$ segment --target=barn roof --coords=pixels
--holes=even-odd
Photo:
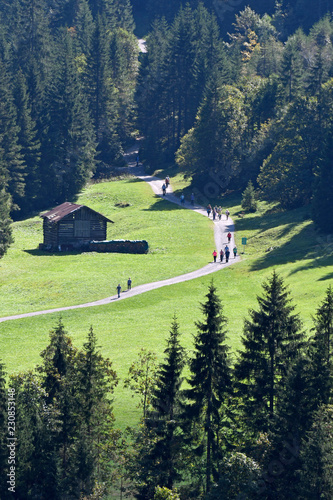
[[[98,215],[101,218],[109,222],[114,222],[109,219],[101,214],[95,211],[90,208],[83,205],[80,205],[69,202],[64,202],[64,203],[41,215],[42,218],[46,218],[52,222],[57,222],[59,221],[69,214],[79,210],[84,207]]]

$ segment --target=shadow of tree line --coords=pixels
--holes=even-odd
[[[267,213],[260,217],[242,218],[236,222],[236,232],[243,232],[257,230],[256,235],[252,238],[260,238],[267,231],[282,226],[278,237],[282,239],[292,232],[295,233],[285,242],[280,245],[278,240],[272,241],[272,246],[267,248],[265,254],[254,262],[250,268],[253,271],[261,270],[275,266],[303,261],[301,265],[292,271],[290,274],[294,274],[315,267],[325,267],[333,265],[333,238],[329,235],[321,235],[317,232],[313,223],[311,223],[296,233],[294,229],[308,218],[304,209],[294,210],[295,211],[283,212]],[[333,278],[333,272],[326,275],[320,278],[321,281],[328,280]]]

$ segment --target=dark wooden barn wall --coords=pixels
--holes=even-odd
[[[44,219],[44,244],[48,245],[57,246],[63,244],[72,244],[80,242],[87,242],[92,240],[99,241],[106,240],[107,234],[107,221],[102,218],[98,214],[91,211],[85,207],[82,208],[68,215],[57,223],[50,222],[46,219]]]

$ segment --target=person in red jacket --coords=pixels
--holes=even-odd
[[[231,239],[231,235],[232,236],[230,232],[227,234],[228,241],[229,243]]]
[[[213,255],[212,253],[214,260],[215,263],[216,261],[217,253],[215,249],[213,253]]]

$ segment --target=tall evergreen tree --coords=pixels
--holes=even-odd
[[[284,50],[281,63],[281,79],[286,91],[287,100],[291,102],[295,97],[299,96],[302,89],[303,82],[302,81],[303,72],[302,51],[302,45],[305,40],[305,35],[300,29],[293,36],[289,38]]]
[[[312,213],[312,217],[317,227],[324,233],[333,233],[333,214],[331,208],[333,200],[332,190],[330,188],[333,181],[333,153],[332,132],[328,132],[322,153],[316,174],[313,199]]]
[[[223,409],[231,389],[231,379],[230,362],[228,356],[228,348],[225,343],[226,337],[226,322],[220,300],[217,295],[216,287],[211,283],[208,291],[206,303],[202,304],[202,310],[205,318],[203,322],[196,322],[197,332],[194,343],[195,350],[193,359],[190,360],[190,376],[187,380],[190,388],[183,392],[188,401],[185,407],[183,429],[187,435],[196,435],[196,452],[204,458],[205,463],[204,468],[205,485],[206,493],[210,490],[213,478],[218,480],[217,461],[220,457],[223,440],[221,434],[223,414]],[[198,424],[200,428],[198,440]]]
[[[18,137],[18,141],[21,148],[22,157],[25,164],[25,195],[21,202],[22,213],[26,213],[35,207],[37,198],[40,188],[40,182],[38,178],[38,170],[40,159],[40,143],[37,137],[37,133],[36,124],[32,118],[32,114],[25,79],[21,70],[17,75],[16,86],[14,95],[17,112],[17,123],[19,128]]]
[[[322,404],[326,405],[331,402],[333,395],[333,291],[331,285],[327,290],[325,299],[319,308],[315,317],[314,335],[311,341],[310,351],[312,379],[311,384],[316,401],[318,406]]]
[[[301,323],[298,315],[294,314],[294,306],[290,305],[291,300],[282,278],[274,271],[271,277],[263,285],[265,296],[257,298],[259,306],[259,311],[249,310],[250,318],[244,321],[244,333],[242,338],[243,350],[239,355],[235,368],[235,375],[240,393],[244,401],[244,411],[250,425],[257,431],[267,431],[271,426],[278,402],[278,389],[285,386],[286,371],[290,363],[299,351],[303,337],[300,331]]]
[[[174,484],[175,480],[179,479],[180,459],[180,440],[179,429],[180,407],[179,402],[182,379],[181,375],[185,364],[185,352],[179,341],[180,334],[179,327],[176,316],[174,316],[172,324],[169,338],[167,342],[167,347],[164,352],[165,356],[164,362],[160,364],[157,374],[156,381],[156,387],[153,392],[152,403],[153,410],[148,417],[146,424],[148,428],[152,428],[156,438],[148,457],[150,459],[153,470],[154,482],[153,487],[162,486],[172,489]]]
[[[63,41],[64,58],[59,64],[59,69],[49,90],[48,123],[42,143],[42,154],[41,179],[44,189],[43,195],[49,202],[69,200],[79,192],[95,171],[95,138],[86,99],[79,81],[78,74],[74,62],[71,36],[65,33]]]
[[[81,481],[81,491],[88,493],[96,481],[100,482],[108,480],[110,472],[108,466],[109,458],[107,454],[109,440],[111,440],[114,421],[112,409],[112,394],[118,382],[118,378],[109,359],[103,357],[97,345],[97,339],[92,327],[91,327],[86,341],[77,356],[76,365],[77,396],[79,404],[77,418],[80,429],[79,438],[78,456],[80,456],[80,464],[78,475]]]
[[[88,98],[90,113],[94,128],[97,144],[98,160],[107,163],[120,157],[122,152],[119,137],[117,132],[119,119],[117,93],[114,82],[112,78],[110,56],[106,21],[105,16],[99,15],[95,22],[95,28],[92,40],[91,51],[88,58],[88,62],[86,72],[86,90]]]
[[[156,374],[151,400],[151,410],[147,412],[143,427],[136,437],[136,456],[132,474],[138,492],[135,497],[141,500],[153,497],[156,486],[162,486],[172,489],[174,482],[180,478],[181,460],[181,449],[180,412],[180,388],[182,381],[181,375],[185,362],[185,352],[179,341],[180,334],[177,320],[174,315],[166,350],[164,361],[160,364]]]
[[[10,84],[10,76],[5,64],[0,59],[0,147],[2,151],[3,163],[7,171],[7,188],[12,198],[13,204],[12,208],[16,210],[20,208],[20,202],[24,196],[25,182],[25,165],[22,157],[21,148],[18,141],[19,128],[17,124],[17,116],[13,98],[13,94]]]
[[[0,259],[5,254],[8,248],[13,241],[11,226],[10,212],[11,206],[11,199],[10,195],[6,192],[6,173],[2,174],[1,172],[2,164],[2,160],[1,158],[2,152],[0,148]]]
[[[321,406],[316,413],[313,425],[307,436],[303,441],[300,454],[301,464],[299,473],[300,481],[300,487],[298,491],[298,496],[301,500],[320,499],[330,499],[333,495],[333,477],[332,473],[333,467],[333,444],[332,437],[333,415],[333,408],[330,404],[326,406]]]
[[[60,477],[58,489],[60,498],[63,493],[70,494],[77,489],[77,485],[79,480],[74,476],[78,465],[75,444],[75,438],[77,437],[79,429],[79,423],[76,418],[80,402],[77,396],[77,385],[75,382],[75,358],[78,351],[74,347],[70,338],[64,328],[63,324],[60,319],[55,329],[50,332],[50,343],[41,353],[42,360],[42,365],[37,368],[41,376],[41,383],[42,387],[46,392],[46,404],[52,404],[58,412],[59,427],[55,440],[55,445],[58,456],[59,464],[58,472]]]

